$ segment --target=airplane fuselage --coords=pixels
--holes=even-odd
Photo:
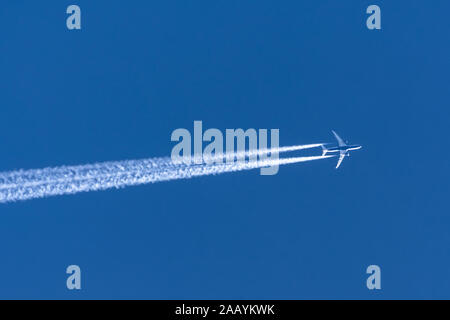
[[[361,149],[362,146],[360,145],[347,145],[345,146],[339,146],[328,148],[327,149],[327,153],[330,152],[346,152],[348,151]]]

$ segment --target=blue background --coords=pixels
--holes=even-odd
[[[9,1],[0,5],[0,167],[1,171],[169,155],[173,146],[169,136],[175,128],[193,128],[193,120],[202,120],[205,128],[279,128],[281,146],[334,140],[329,129],[362,146],[335,171],[336,159],[284,166],[276,176],[260,176],[258,170],[134,187],[0,205],[0,298],[121,298],[178,299],[427,298],[450,298],[450,235],[448,142],[450,49],[449,40],[449,1],[153,1]],[[82,31],[69,31],[66,27],[66,7],[76,2],[82,9]],[[82,268],[82,291],[67,291],[65,268],[72,263]],[[366,7],[377,3],[382,9],[382,31],[371,31],[366,28]],[[382,291],[369,291],[366,287],[366,268],[373,263],[382,268]]]

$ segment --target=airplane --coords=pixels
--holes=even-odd
[[[343,160],[346,156],[350,156],[350,152],[348,151],[361,149],[363,147],[360,145],[349,145],[341,138],[340,138],[336,132],[332,130],[332,132],[336,139],[338,143],[338,146],[329,148],[325,147],[325,145],[322,145],[322,156],[326,155],[328,153],[332,153],[339,152],[339,157],[336,169],[340,166]]]

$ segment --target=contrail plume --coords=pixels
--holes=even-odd
[[[254,169],[269,166],[289,164],[328,158],[333,156],[310,156],[308,157],[295,157],[279,159],[268,159],[252,161],[240,161],[231,163],[205,164],[196,165],[192,164],[175,163],[169,158],[158,158],[138,160],[131,160],[83,165],[41,169],[23,170],[0,173],[0,203],[46,197],[51,196],[101,190],[180,179],[187,179],[199,176],[219,174],[223,173]],[[276,149],[289,151],[300,150],[300,146],[286,147]]]
[[[155,167],[169,167],[181,164],[181,161],[177,162],[173,162],[170,158],[160,157],[141,160],[135,160],[115,161],[91,164],[72,166],[63,166],[52,168],[9,171],[10,172],[0,172],[0,190],[19,186],[28,186],[53,182],[61,182],[70,179],[85,179],[99,174],[99,171],[104,172],[109,170],[117,173],[122,168],[132,168],[136,166]],[[272,153],[278,153],[289,152],[313,148],[323,145],[319,143],[317,144],[310,144],[267,149],[253,150],[238,152],[234,152],[230,155],[226,154],[207,157],[203,156],[203,162],[211,163],[217,160],[224,160],[229,157],[238,159],[244,157],[260,156]]]

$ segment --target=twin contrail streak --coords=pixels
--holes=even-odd
[[[109,189],[165,181],[181,179],[188,179],[193,177],[254,169],[269,166],[290,164],[328,158],[333,156],[310,156],[306,157],[293,157],[281,159],[261,159],[253,161],[240,161],[229,163],[194,164],[176,163],[172,162],[171,158],[154,158],[139,160],[130,160],[73,166],[66,166],[51,168],[13,171],[0,173],[0,203],[41,198],[51,196]],[[322,144],[311,144],[298,146],[285,147],[240,153],[234,153],[235,157],[267,154],[285,152],[317,147]],[[213,157],[216,161],[219,157]]]

